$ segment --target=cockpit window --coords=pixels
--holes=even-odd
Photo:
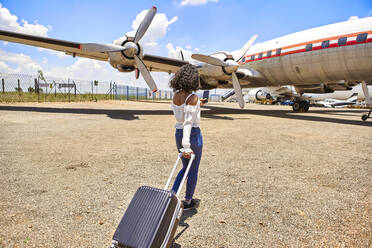
[[[255,55],[252,55],[251,58],[251,60],[254,60],[255,59]]]
[[[263,55],[263,53],[259,53],[258,58],[258,59],[262,59]]]
[[[271,57],[272,51],[268,51],[267,53],[267,57]]]
[[[282,48],[278,48],[276,51],[276,55],[280,55],[281,53]]]

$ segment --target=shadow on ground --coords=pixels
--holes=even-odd
[[[372,121],[363,121],[360,119],[362,114],[368,112],[367,110],[353,110],[349,109],[335,110],[313,109],[306,113],[296,113],[289,109],[270,110],[242,109],[219,107],[208,105],[204,107],[201,116],[204,118],[228,120],[243,119],[238,116],[225,116],[228,115],[237,115],[244,114],[266,116],[278,118],[294,119],[321,122],[326,122],[344,124],[353,125],[372,126]],[[52,113],[82,114],[105,115],[113,119],[130,120],[138,120],[140,115],[172,115],[172,110],[135,110],[101,109],[75,108],[63,108],[41,107],[13,106],[4,106],[0,106],[0,111],[14,111],[29,112]],[[340,118],[344,115],[347,116],[351,115],[355,117],[353,120]],[[340,116],[339,118],[330,118],[329,115]],[[328,116],[319,116],[323,114]],[[246,120],[250,118],[242,118]],[[312,115],[317,113],[317,116]]]
[[[185,222],[188,218],[190,218],[196,214],[198,212],[196,208],[186,211],[184,211],[182,215],[179,223],[179,227],[177,228],[182,228],[182,230],[174,237],[174,241],[171,247],[172,248],[177,248],[181,247],[181,245],[176,243],[177,239],[179,239],[181,236],[190,226],[189,224]]]

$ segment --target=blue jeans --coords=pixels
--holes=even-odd
[[[186,190],[186,195],[185,199],[188,200],[192,199],[195,189],[197,181],[199,164],[200,164],[202,154],[203,140],[201,133],[200,128],[193,127],[191,131],[190,138],[191,149],[192,149],[195,155],[195,158],[192,164],[188,174]],[[182,161],[183,167],[179,172],[172,188],[172,191],[177,192],[178,189],[184,175],[187,166],[189,161],[190,160],[182,157]],[[176,133],[175,135],[177,148],[179,153],[182,146],[183,129],[176,129]]]

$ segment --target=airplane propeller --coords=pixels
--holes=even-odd
[[[232,84],[239,104],[240,108],[244,108],[245,103],[243,98],[242,91],[236,72],[238,70],[239,66],[238,62],[241,60],[246,53],[257,37],[255,34],[243,47],[243,48],[233,53],[228,54],[225,52],[218,52],[211,55],[215,55],[222,54],[226,56],[224,60],[211,56],[200,54],[193,54],[191,57],[196,60],[212,65],[222,67],[223,72],[228,75],[231,75]]]
[[[113,44],[89,43],[81,44],[80,49],[87,52],[116,52],[120,51],[124,52],[128,56],[134,58],[136,66],[138,70],[143,77],[149,87],[153,92],[157,92],[157,87],[155,82],[146,66],[142,60],[139,55],[139,47],[138,43],[142,38],[146,32],[155,16],[157,10],[155,6],[149,9],[149,10],[138,28],[134,37],[129,39],[124,46],[121,46]],[[137,75],[139,76],[139,72]]]

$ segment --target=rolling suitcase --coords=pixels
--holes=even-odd
[[[135,247],[148,248],[169,247],[171,244],[183,211],[183,205],[179,198],[179,195],[195,156],[196,155],[192,154],[183,178],[176,194],[167,190],[174,173],[183,153],[180,153],[169,177],[164,189],[160,189],[147,186],[142,186],[137,190],[115,232],[113,238],[111,248]]]

